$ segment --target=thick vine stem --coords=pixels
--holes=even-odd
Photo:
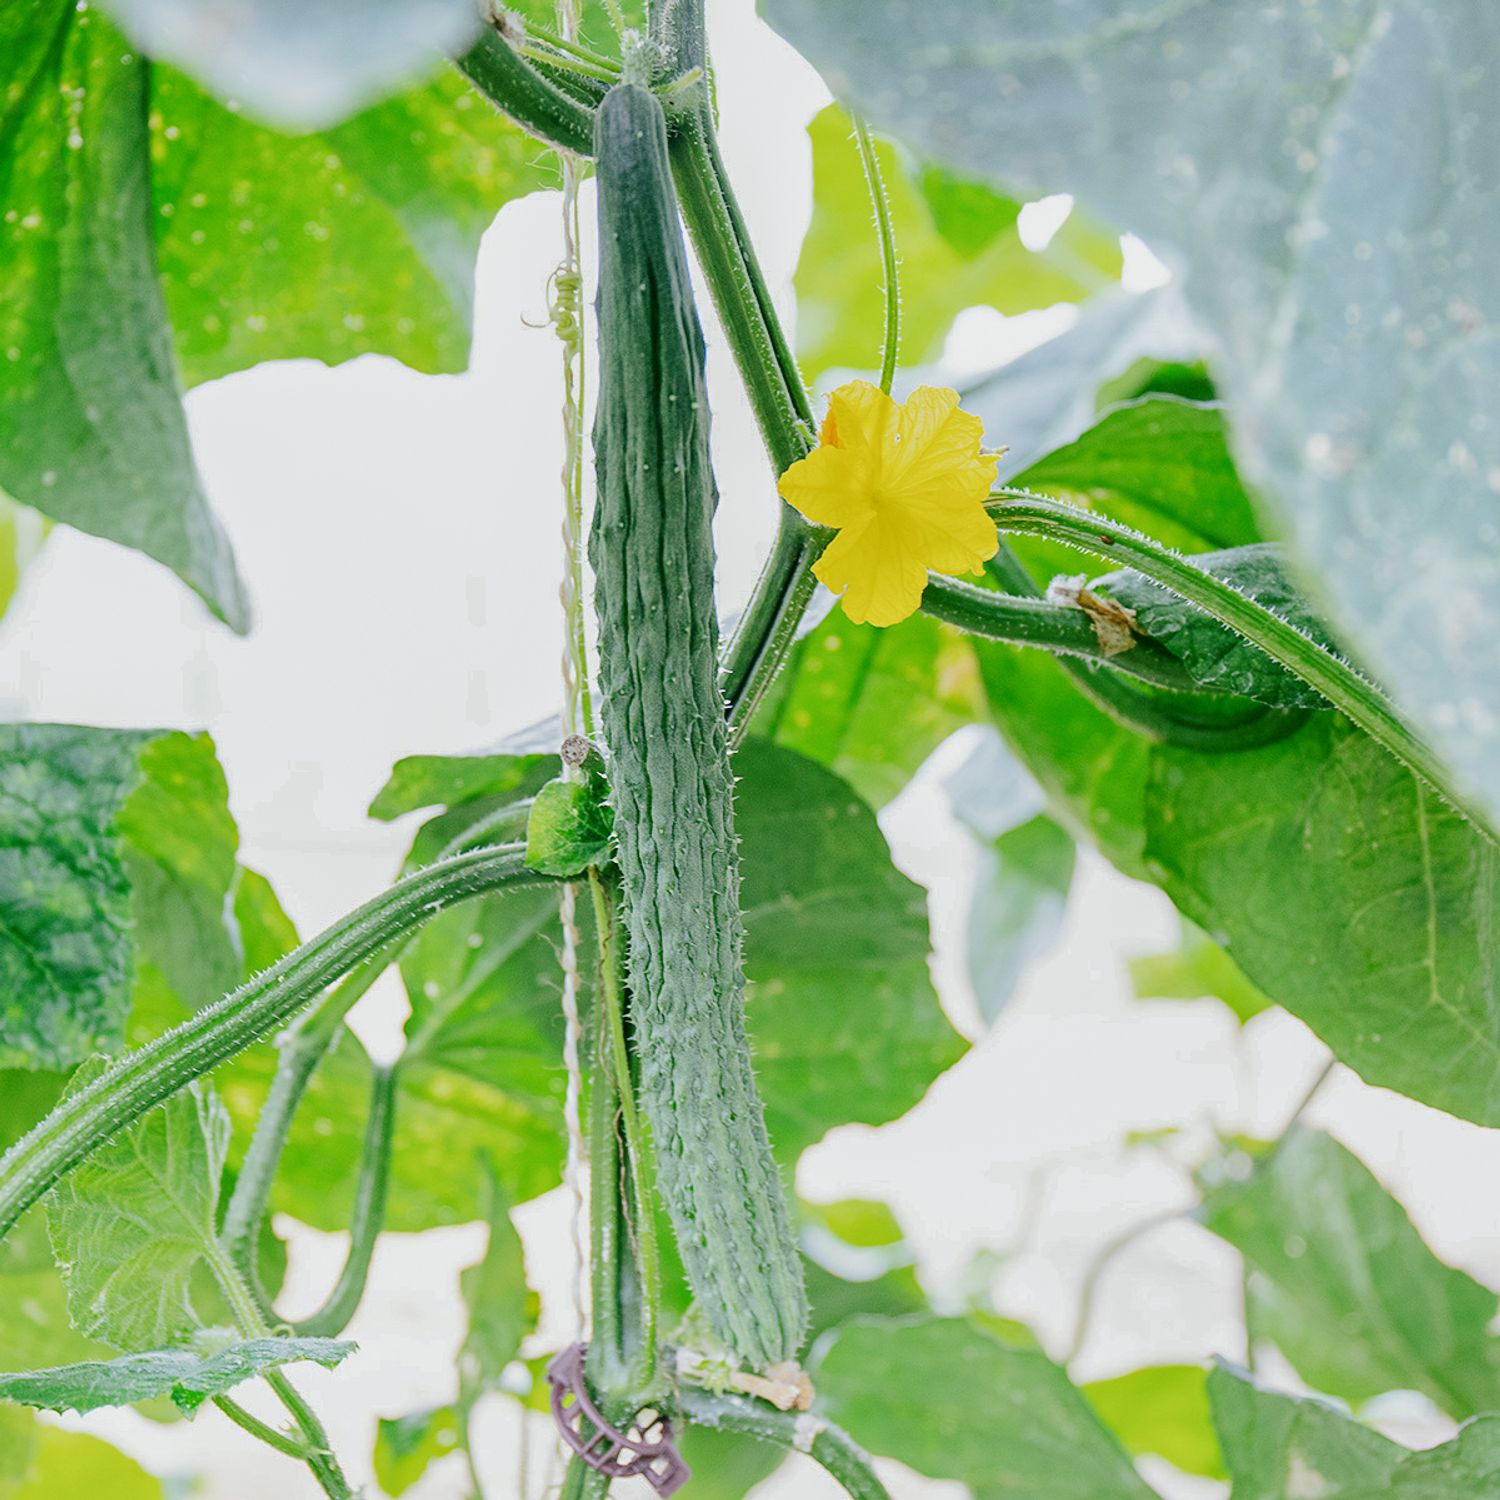
[[[550,81],[494,30],[487,27],[473,47],[457,61],[457,66],[479,90],[526,131],[547,144],[566,149],[582,156],[592,156],[593,124],[591,108]]]
[[[277,1040],[278,1062],[268,1094],[261,1108],[224,1217],[221,1239],[236,1264],[254,1280],[254,1249],[280,1159],[295,1113],[313,1076],[340,1033],[345,1016],[385,970],[407,940],[403,937],[398,943],[352,972],[319,1004],[299,1016]]]
[[[1001,593],[938,574],[932,574],[922,598],[921,611],[971,634],[998,641],[1041,647],[1055,653],[1105,664],[1160,687],[1191,692],[1195,684],[1178,658],[1154,641],[1143,638],[1128,650],[1106,656],[1089,616],[1075,605],[1054,603],[1037,596]]]
[[[246,984],[171,1031],[116,1061],[89,1085],[68,1096],[0,1158],[0,1238],[9,1231],[21,1214],[59,1179],[120,1130],[189,1083],[275,1031],[334,982],[446,907],[488,892],[536,887],[552,880],[524,867],[524,846],[508,845],[456,855],[405,877]]]
[[[308,1337],[337,1337],[351,1321],[362,1298],[375,1246],[383,1226],[394,1137],[398,1065],[376,1067],[372,1074],[370,1100],[350,1231],[350,1244],[346,1259],[332,1290],[319,1309],[293,1325],[297,1335]]]
[[[1090,554],[1122,562],[1183,597],[1241,635],[1308,684],[1489,837],[1497,837],[1489,823],[1454,786],[1446,766],[1408,724],[1380,689],[1279,615],[1131,527],[1073,505],[1017,490],[998,490],[992,497],[991,512],[1001,533],[1042,535]]]
[[[695,1424],[728,1430],[809,1454],[856,1500],[890,1500],[889,1492],[875,1473],[871,1458],[836,1425],[809,1413],[782,1412],[761,1401],[734,1393],[717,1393],[685,1384],[678,1392],[683,1414]]]

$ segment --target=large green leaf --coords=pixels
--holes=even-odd
[[[1153,1492],[1137,1475],[1127,1455],[1064,1372],[1038,1349],[1010,1344],[975,1323],[957,1319],[917,1318],[906,1320],[856,1320],[833,1332],[817,1370],[817,1385],[827,1414],[873,1452],[893,1457],[931,1477],[961,1480],[979,1500],[1152,1500]]]
[[[1315,714],[1302,729],[1276,745],[1219,755],[1151,744],[1083,700],[1053,661],[1004,647],[981,651],[982,669],[1001,730],[1070,820],[1091,835],[1122,870],[1161,885],[1187,917],[1216,938],[1254,987],[1304,1020],[1361,1077],[1480,1123],[1500,1123],[1500,996],[1495,987],[1496,850],[1385,753],[1335,715]]]
[[[970,979],[981,1015],[992,1023],[1004,1008],[1026,970],[1049,948],[1060,931],[1074,869],[1076,849],[1072,836],[1044,812],[993,839],[978,841],[978,863],[967,916],[965,936]]]
[[[890,1121],[917,1103],[935,1076],[958,1059],[965,1047],[939,1008],[926,963],[930,946],[924,892],[895,869],[874,816],[843,780],[804,756],[752,737],[735,757],[749,1000],[747,1020],[774,1142],[787,1163],[838,1123]],[[428,1129],[435,1150],[443,1132],[490,1150],[509,1197],[520,1202],[554,1184],[561,1165],[562,1035],[556,894],[543,891],[466,903],[428,923],[403,957],[402,970],[412,1007],[402,1068],[392,1206],[399,1225],[405,1203],[417,1219],[463,1187],[469,1218],[477,1199],[463,1174],[431,1173],[430,1156],[419,1156],[423,1171],[402,1186],[409,1128]],[[418,832],[415,848],[424,855],[533,785],[557,764],[551,757],[501,757],[412,759],[375,804],[385,814],[434,803],[451,787],[457,803]],[[294,1137],[293,1163],[311,1169],[290,1210],[326,1222],[331,1150],[353,1167],[358,1132],[336,1122],[352,1090],[335,1095],[337,1071],[313,1084],[326,1133]],[[584,927],[585,964],[593,936]]]
[[[26,570],[37,557],[49,533],[49,524],[40,513],[27,506],[17,504],[7,496],[0,494],[0,618],[8,610],[16,595]]]
[[[1306,1380],[1319,1390],[1358,1402],[1392,1389],[1419,1389],[1458,1419],[1500,1407],[1500,1346],[1487,1329],[1500,1307],[1497,1294],[1436,1258],[1399,1204],[1354,1156],[1326,1134],[1301,1128],[1283,1139],[1244,1182],[1226,1182],[1210,1190],[1201,1209],[1204,1224],[1239,1249],[1251,1270],[1252,1323],[1257,1333],[1274,1341]]]
[[[1174,547],[1195,551],[1243,546],[1259,539],[1251,504],[1229,452],[1222,407],[1153,394],[1109,410],[1076,439],[1036,460],[1016,475],[1016,485],[1102,511]],[[1076,564],[1081,554],[1070,551],[1058,554]]]
[[[1082,1391],[1096,1411],[1134,1456],[1154,1454],[1166,1459],[1184,1472],[1225,1479],[1224,1461],[1212,1422],[1204,1369],[1196,1365],[1163,1365],[1146,1367],[1083,1386]]]
[[[342,0],[246,0],[229,7],[204,7],[187,0],[109,0],[109,6],[138,46],[195,74],[226,98],[237,101],[261,117],[297,127],[328,125],[429,67],[434,60],[463,45],[479,29],[479,14],[467,0],[380,0],[354,7]]]
[[[1020,203],[933,167],[907,166],[893,145],[875,143],[900,255],[903,358],[913,365],[936,359],[953,318],[967,307],[986,303],[1007,314],[1079,299],[1118,280],[1121,256],[1116,240],[1071,216],[1044,251],[1032,252],[1022,243],[1017,225]],[[813,375],[829,367],[872,368],[878,364],[884,304],[884,274],[865,181],[846,112],[832,104],[808,126],[813,150],[814,214],[796,270],[799,357]]]
[[[832,768],[876,808],[895,797],[929,753],[953,731],[983,715],[983,696],[969,643],[956,632],[921,614],[886,629],[856,624],[836,608],[797,645],[755,723],[756,732]]]
[[[1496,980],[1500,859],[1495,847],[1370,740],[1333,715],[1316,715],[1299,733],[1269,748],[1216,757],[1162,747],[1152,752],[1144,806],[1148,827],[1146,857],[1156,877],[1186,916],[1217,937],[1240,968],[1265,994],[1305,1020],[1361,1077],[1480,1123],[1500,1125],[1500,981]]]
[[[156,67],[151,90],[151,176],[158,265],[182,376],[188,386],[272,359],[313,356],[332,365],[365,352],[386,353],[421,371],[456,372],[468,365],[475,257],[481,236],[502,204],[555,181],[543,153],[450,70],[319,134],[284,136],[222,106],[170,67]]]
[[[375,1474],[384,1495],[399,1497],[420,1480],[432,1462],[457,1448],[460,1442],[460,1427],[457,1414],[451,1405],[391,1418],[378,1419],[374,1457]]]
[[[47,1231],[45,1210],[39,1207],[30,1211],[0,1243],[0,1327],[4,1328],[3,1363],[21,1370],[108,1357],[108,1348],[76,1331],[69,1317],[66,1290],[56,1268]]]
[[[1142,235],[1181,269],[1188,300],[1217,343],[1216,377],[1236,412],[1237,452],[1333,598],[1335,623],[1425,724],[1467,779],[1500,806],[1500,656],[1487,647],[1497,633],[1500,557],[1493,531],[1500,431],[1493,419],[1500,363],[1491,330],[1500,312],[1500,283],[1489,273],[1486,249],[1500,231],[1493,163],[1500,150],[1500,112],[1493,108],[1493,76],[1500,67],[1500,15],[1484,0],[1354,0],[1298,7],[1107,0],[1041,7],[1014,0],[936,0],[917,15],[901,0],[762,0],[769,18],[822,69],[833,91],[928,157],[1021,191],[1073,191],[1088,210]]]
[[[1243,1024],[1267,1009],[1270,1004],[1265,995],[1249,982],[1223,949],[1194,924],[1180,918],[1180,938],[1176,948],[1130,959],[1129,971],[1136,999],[1194,1000],[1212,997],[1222,1002]]]
[[[16,1406],[0,1406],[0,1497],[9,1497],[30,1472],[34,1460],[37,1436],[37,1424],[30,1412]]]
[[[468,362],[474,261],[480,237],[502,204],[553,180],[541,152],[449,70],[318,134],[282,135],[215,101],[169,65],[147,63],[100,13],[59,0],[9,6],[0,22],[0,81],[8,85],[0,141],[0,180],[6,203],[0,384],[8,418],[0,427],[0,487],[48,516],[141,550],[172,567],[238,630],[248,625],[248,607],[226,541],[204,502],[181,411],[179,377],[191,385],[270,359],[311,356],[333,363],[370,351],[390,354],[421,370],[456,371]],[[343,20],[359,35],[384,36],[383,29],[350,12]],[[215,55],[232,61],[237,55],[216,29]]]
[[[69,1068],[96,1050],[119,1047],[131,980],[130,893],[114,819],[141,777],[139,756],[150,735],[49,725],[0,725],[0,968],[0,1059],[6,1066]]]
[[[116,817],[131,891],[131,913],[138,983],[163,983],[191,1010],[217,999],[246,977],[237,925],[226,911],[237,879],[238,830],[228,808],[228,788],[210,738],[173,733],[152,740],[140,751],[141,780]]]
[[[148,130],[149,66],[101,14],[64,0],[8,6],[0,16],[0,76],[5,102],[0,132],[0,196],[4,201],[4,281],[0,285],[0,386],[0,485],[15,499],[83,530],[138,548],[172,568],[238,631],[249,627],[248,605],[225,537],[206,506],[189,442],[155,259]]]
[[[1209,1391],[1215,1422],[1233,1480],[1231,1500],[1296,1500],[1314,1496],[1321,1500],[1484,1500],[1500,1491],[1500,1418],[1487,1415],[1467,1424],[1452,1441],[1415,1454],[1365,1427],[1325,1402],[1270,1392],[1231,1368],[1221,1365],[1209,1377]]]
[[[1171,284],[1141,294],[1112,290],[1097,294],[1082,305],[1074,326],[963,387],[963,406],[983,418],[988,441],[1007,446],[998,463],[998,479],[1007,481],[1044,456],[1073,441],[1098,418],[1100,388],[1124,376],[1142,360],[1186,360],[1201,352],[1177,287]]]
[[[1161,643],[1183,662],[1193,680],[1205,689],[1239,695],[1279,707],[1328,708],[1326,699],[1244,638],[1186,600],[1130,569],[1097,578],[1092,585],[1134,612],[1139,630]],[[1262,543],[1196,555],[1193,561],[1200,567],[1281,616],[1329,650],[1338,653],[1337,643],[1284,571],[1277,547]]]
[[[518,800],[533,793],[559,773],[560,762],[554,754],[501,754],[461,756],[413,755],[398,761],[386,783],[369,806],[369,815],[386,822],[411,812],[440,806],[454,807],[488,798]]]
[[[0,1490],[5,1500],[56,1500],[63,1496],[108,1496],[110,1500],[163,1500],[163,1484],[110,1444],[92,1436],[37,1424],[35,1430],[36,1449],[25,1480],[17,1488]]]
[[[207,736],[47,725],[0,726],[0,968],[10,1005],[0,1008],[0,1062],[64,1070],[96,1051],[117,1052],[125,1039],[133,999],[137,1008],[129,1033],[137,1041],[225,993],[257,965],[244,963],[247,909],[238,910],[240,883],[259,879],[239,872],[235,858],[238,839],[212,742]]]
[[[78,1329],[127,1351],[153,1350],[179,1341],[207,1322],[194,1304],[194,1280],[201,1263],[217,1256],[216,1213],[231,1124],[223,1107],[208,1086],[195,1082],[119,1134],[58,1183],[48,1200],[48,1217],[56,1257],[67,1286],[70,1314]],[[95,1075],[92,1063],[75,1075],[75,1088]]]
[[[164,1349],[98,1361],[0,1375],[0,1399],[55,1411],[88,1412],[102,1407],[126,1405],[168,1395],[179,1410],[190,1415],[208,1399],[269,1370],[296,1361],[312,1361],[330,1369],[354,1351],[355,1344],[324,1338],[266,1338],[229,1343],[206,1354],[187,1349]]]
[[[507,1365],[519,1357],[522,1340],[535,1324],[537,1305],[527,1286],[521,1240],[511,1220],[505,1191],[492,1164],[486,1163],[488,1242],[484,1258],[461,1274],[461,1288],[468,1315],[468,1329],[459,1359],[467,1399],[472,1401],[481,1392],[497,1385]]]
[[[895,869],[874,815],[841,779],[812,761],[762,740],[750,739],[736,755],[736,827],[740,836],[746,972],[750,980],[747,1022],[773,1144],[786,1164],[835,1125],[850,1122],[877,1124],[896,1118],[918,1102],[934,1078],[962,1055],[965,1046],[939,1008],[928,969],[930,942],[924,891]]]

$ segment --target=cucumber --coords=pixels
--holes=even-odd
[[[745,1029],[738,857],[723,698],[719,687],[712,520],[717,494],[710,463],[704,349],[669,172],[665,123],[661,105],[649,91],[627,82],[613,88],[596,111],[595,148],[600,227],[599,384],[594,433],[599,495],[588,549],[596,580],[604,739],[608,751],[628,933],[627,969],[641,1103],[656,1143],[659,1185],[695,1297],[719,1338],[744,1362],[762,1368],[794,1357],[805,1335],[807,1312],[800,1265],[753,1075]]]

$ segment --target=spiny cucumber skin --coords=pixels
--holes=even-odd
[[[621,84],[608,94],[596,113],[595,138],[600,225],[600,380],[594,434],[599,496],[589,547],[596,580],[604,732],[608,750],[627,917],[632,1018],[640,1052],[640,1094],[657,1146],[659,1182],[694,1294],[720,1338],[745,1361],[760,1368],[796,1356],[808,1318],[801,1269],[753,1075],[744,1024],[738,865],[714,603],[712,517],[717,497],[710,464],[703,344],[669,177],[665,124],[659,101],[635,84]]]

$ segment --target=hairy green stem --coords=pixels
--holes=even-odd
[[[278,1063],[268,1094],[257,1117],[256,1125],[225,1214],[221,1238],[235,1263],[244,1271],[253,1271],[256,1242],[292,1120],[312,1077],[340,1033],[345,1016],[378,979],[407,940],[403,937],[392,949],[366,962],[337,985],[320,1005],[302,1015],[277,1039]]]
[[[258,1419],[228,1396],[221,1395],[213,1398],[213,1404],[233,1423],[268,1446],[299,1462],[307,1461],[309,1451],[304,1441],[281,1432]]]
[[[1306,710],[1286,710],[1198,690],[1181,662],[1155,642],[1141,640],[1131,650],[1107,659],[1117,671],[1102,670],[1070,653],[1060,652],[1057,661],[1083,696],[1118,723],[1157,742],[1207,753],[1228,753],[1273,744],[1296,730],[1306,720]],[[986,572],[1005,588],[1022,598],[1040,599],[1038,588],[1010,547],[1001,538],[997,552],[986,564]],[[1120,672],[1131,673],[1167,692],[1144,690],[1121,678]],[[1162,663],[1163,673],[1138,670],[1154,658]],[[1143,647],[1150,647],[1151,656],[1140,654]]]
[[[547,884],[550,879],[524,867],[522,846],[502,846],[460,854],[409,875],[279,961],[269,969],[171,1031],[117,1060],[89,1084],[68,1096],[0,1158],[0,1238],[9,1231],[21,1214],[61,1177],[119,1131],[192,1081],[274,1032],[333,983],[444,908],[479,895]]]
[[[291,1416],[305,1438],[305,1450],[301,1456],[330,1500],[353,1500],[353,1493],[334,1453],[326,1431],[317,1415],[282,1369],[270,1369],[262,1376]],[[271,1336],[251,1288],[219,1244],[214,1244],[205,1254],[205,1259],[229,1306],[232,1318],[241,1336],[250,1339],[263,1339]]]
[[[608,1493],[611,1481],[609,1477],[590,1467],[579,1457],[575,1456],[570,1459],[558,1500],[602,1500]]]
[[[546,143],[585,156],[592,155],[593,125],[591,109],[544,76],[493,30],[487,28],[469,51],[456,61],[459,68],[480,91],[530,134]]]
[[[782,1412],[759,1400],[732,1393],[717,1393],[685,1384],[678,1392],[683,1413],[692,1423],[735,1432],[809,1454],[856,1500],[891,1500],[888,1491],[875,1473],[872,1460],[850,1437],[834,1424],[811,1414]]]
[[[1488,821],[1454,786],[1447,768],[1378,687],[1289,622],[1220,579],[1130,527],[1073,505],[1015,490],[997,490],[990,508],[1002,533],[1040,535],[1129,566],[1193,603],[1265,652],[1313,688],[1489,837],[1496,837]]]
[[[931,574],[922,598],[921,611],[969,633],[1002,642],[1042,647],[1055,653],[1105,664],[1161,687],[1191,691],[1194,683],[1181,661],[1153,640],[1140,639],[1127,650],[1107,656],[1086,612],[1074,605],[1051,602],[1035,595],[1001,593],[938,574]]]
[[[783,527],[755,590],[728,644],[724,685],[728,717],[730,750],[737,747],[748,731],[756,711],[790,653],[817,585],[811,568],[823,545],[806,528]]]
[[[866,122],[859,113],[851,111],[855,137],[870,196],[883,270],[884,326],[879,382],[881,390],[890,395],[898,357],[900,325],[900,302],[897,255],[889,203],[877,155]]]
[[[351,1242],[341,1272],[322,1307],[293,1325],[298,1336],[335,1337],[349,1324],[362,1298],[376,1242],[383,1226],[394,1136],[398,1064],[373,1069],[366,1127],[350,1229]]]
[[[781,329],[737,204],[727,184],[711,123],[703,109],[678,121],[670,140],[670,158],[681,212],[776,473],[780,474],[809,452],[812,410]]]
[[[555,51],[543,46],[523,42],[515,45],[514,50],[523,58],[546,67],[611,83],[618,81],[620,74],[618,68],[598,64],[568,52]]]

